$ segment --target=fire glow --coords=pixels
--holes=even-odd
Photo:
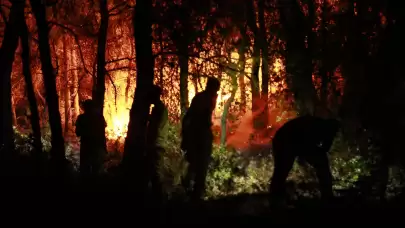
[[[106,133],[106,137],[110,140],[123,142],[126,136],[128,126],[130,109],[133,101],[133,96],[135,89],[135,79],[130,77],[127,71],[116,71],[111,76],[112,78],[106,84],[106,88],[104,108],[104,113],[103,113],[107,123]],[[229,76],[224,73],[222,77],[221,87],[219,92],[215,109],[213,115],[213,121],[214,125],[220,125],[220,119],[223,113],[224,105],[231,96],[231,85],[226,82]],[[197,92],[203,91],[206,83],[206,78],[200,78],[198,83],[194,84],[190,76],[188,88],[188,98],[190,103]],[[272,69],[273,74],[277,74],[283,70],[283,64],[281,59],[275,59]],[[245,73],[250,75],[251,69],[250,65],[251,60],[248,58]],[[240,101],[241,96],[239,88],[234,97],[234,102]],[[269,86],[271,93],[275,93],[277,89],[276,85]],[[237,53],[232,55],[232,59],[236,60],[238,57]],[[252,114],[247,113],[245,114],[251,117],[246,119],[251,119]],[[261,78],[261,69],[259,75],[259,81]],[[251,121],[243,121],[247,123]]]

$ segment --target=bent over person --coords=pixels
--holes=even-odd
[[[194,181],[194,185],[190,195],[191,200],[198,200],[202,198],[205,192],[205,182],[208,169],[212,154],[213,135],[211,130],[212,122],[212,114],[215,107],[216,106],[217,94],[220,88],[220,81],[214,78],[209,78],[206,87],[204,91],[196,94],[192,101],[189,109],[183,119],[182,126],[182,139],[181,148],[185,153],[186,159],[189,164],[188,171],[183,181],[183,185],[187,191],[190,187],[192,179]]]
[[[85,100],[82,104],[82,108],[84,113],[79,115],[76,122],[76,134],[80,139],[80,171],[81,175],[85,177],[92,176],[98,174],[101,170],[103,163],[103,156],[105,152],[105,137],[103,133],[107,125],[103,115],[98,113],[96,109],[92,100]]]

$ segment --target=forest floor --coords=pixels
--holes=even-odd
[[[98,222],[109,221],[121,222],[125,220],[138,223],[145,223],[159,225],[180,225],[215,224],[239,225],[304,224],[399,224],[405,223],[405,218],[401,215],[405,208],[404,200],[398,199],[382,202],[367,202],[351,197],[340,197],[335,199],[332,205],[321,206],[319,200],[302,198],[291,202],[290,207],[280,210],[271,210],[268,206],[268,194],[244,194],[203,201],[198,203],[192,203],[182,200],[175,200],[167,201],[161,204],[154,204],[146,197],[138,195],[134,192],[122,191],[120,187],[104,183],[98,184],[84,189],[77,185],[65,185],[61,186],[49,185],[49,180],[35,180],[9,179],[9,183],[3,182],[0,191],[2,195],[2,206],[7,206],[9,212],[14,210],[19,213],[37,213],[46,214],[54,218],[94,220]]]

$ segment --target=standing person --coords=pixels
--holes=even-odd
[[[77,136],[80,137],[80,172],[83,177],[93,176],[98,174],[101,170],[103,163],[103,159],[105,151],[105,137],[102,133],[102,129],[107,127],[107,125],[103,115],[99,114],[96,109],[93,101],[89,99],[90,100],[85,100],[82,104],[82,108],[84,113],[79,115],[76,122],[76,129],[75,131]]]
[[[159,163],[161,155],[165,151],[164,146],[167,136],[168,118],[168,110],[164,103],[161,101],[162,89],[159,87],[154,85],[151,89],[150,96],[150,101],[153,106],[151,113],[149,117],[147,130],[146,141],[146,149],[147,153],[146,157],[147,163],[147,181],[151,183],[153,195],[158,199],[162,193],[162,188],[160,179],[159,174]]]
[[[185,153],[186,159],[189,164],[188,171],[183,181],[184,188],[189,189],[191,180],[194,180],[194,188],[190,195],[192,200],[200,200],[203,196],[205,192],[205,185],[206,177],[212,153],[213,134],[211,130],[212,122],[212,113],[216,106],[217,94],[220,88],[220,82],[215,78],[208,78],[206,89],[202,92],[196,94],[192,101],[189,109],[184,117],[182,124],[182,142],[181,148]]]

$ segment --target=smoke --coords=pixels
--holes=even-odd
[[[259,98],[255,105],[257,109],[253,112],[250,110],[246,112],[244,116],[241,117],[233,134],[229,136],[226,142],[227,146],[241,151],[245,151],[247,149],[252,145],[261,145],[266,146],[270,144],[273,137],[276,131],[289,119],[295,117],[295,113],[285,108],[281,107],[277,107],[274,105],[267,105],[268,111],[266,117],[261,116],[266,106],[264,101]],[[267,126],[260,129],[254,129],[254,120],[257,118],[267,118]]]

